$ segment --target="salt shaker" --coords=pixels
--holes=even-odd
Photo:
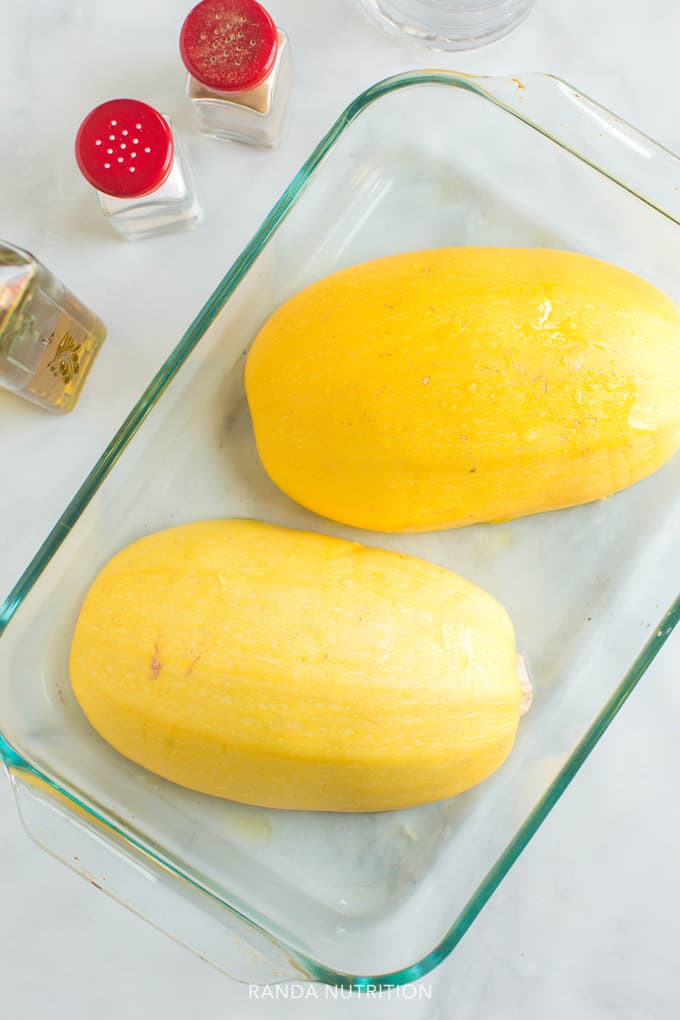
[[[90,112],[81,125],[76,138],[76,159],[81,172],[96,190],[102,212],[126,239],[134,240],[191,228],[200,220],[201,214],[194,192],[190,171],[173,134],[170,122],[150,105],[134,99],[115,99],[102,104]]]
[[[28,252],[0,241],[0,385],[54,413],[65,413],[73,408],[106,335],[104,324]]]
[[[188,71],[187,94],[194,107],[199,127],[204,133],[222,139],[231,139],[256,146],[271,147],[279,142],[292,81],[292,72],[288,38],[257,0],[202,0],[185,19],[180,36],[180,53]]]

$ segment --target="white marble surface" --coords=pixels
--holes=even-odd
[[[280,151],[265,155],[200,139],[192,132],[174,40],[187,4],[181,0],[32,0],[1,0],[0,85],[1,106],[0,219],[3,235],[34,250],[111,324],[110,338],[76,415],[58,422],[0,393],[0,592],[13,583],[117,425],[174,344],[187,322],[335,115],[362,87],[391,71],[435,65],[496,74],[546,69],[565,77],[673,149],[680,152],[677,56],[680,10],[673,0],[650,0],[645,4],[541,0],[528,21],[510,37],[476,53],[443,56],[398,46],[373,29],[350,0],[271,0],[270,9],[291,35],[297,78],[289,127]],[[676,782],[680,760],[677,747],[679,636],[672,639],[603,742],[454,955],[427,980],[433,998],[337,1001],[253,999],[246,988],[221,976],[58,865],[29,842],[19,827],[8,784],[0,781],[0,983],[5,1011],[16,1020],[44,1015],[69,1018],[204,1015],[251,1017],[336,1016],[451,1018],[457,1020],[664,1018],[674,1015],[678,1002],[677,971],[680,894],[676,864],[680,847]],[[71,158],[72,138],[80,118],[96,102],[122,93],[144,98],[171,114],[187,138],[206,215],[205,225],[193,234],[128,246],[110,234]]]

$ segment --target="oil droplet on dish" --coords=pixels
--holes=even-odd
[[[228,827],[241,838],[253,844],[260,845],[266,844],[271,839],[271,825],[267,816],[259,810],[243,808],[231,811],[228,817]]]
[[[502,551],[510,549],[514,543],[515,535],[513,525],[509,522],[505,523],[499,522],[486,525],[480,531],[480,541],[482,552],[494,555]]]

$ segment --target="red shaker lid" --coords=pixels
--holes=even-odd
[[[256,87],[268,76],[275,62],[278,48],[278,35],[275,23],[266,10],[255,0],[202,0],[186,17],[180,33],[180,51],[182,59],[190,74],[206,87],[221,92],[243,92]]]
[[[173,163],[174,147],[171,129],[164,117],[148,104],[133,99],[116,99],[101,104],[89,113],[81,125],[76,138],[75,149],[78,166],[85,177],[98,190],[115,197],[140,197],[156,190],[168,177]]]

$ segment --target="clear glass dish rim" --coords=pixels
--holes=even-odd
[[[434,83],[471,92],[519,119],[677,225],[675,217],[550,132],[485,88],[484,82],[518,81],[514,78],[470,75],[444,70],[409,71],[383,79],[361,92],[344,110],[307,159],[249,242],[228,270],[113,437],[0,608],[0,639],[18,609],[125,449],[271,237],[304,192],[308,182],[354,120],[373,102],[402,88]],[[311,980],[358,990],[395,987],[417,980],[439,965],[455,948],[580,769],[680,620],[680,592],[614,691],[555,777],[437,945],[419,960],[403,968],[371,976],[338,972],[300,952],[200,884],[152,848],[130,834],[23,758],[0,732],[0,760],[10,769],[29,773],[135,848],[183,880],[187,881],[252,927],[273,938]],[[536,73],[530,76],[571,90],[570,85],[553,75]],[[594,103],[582,92],[577,93],[582,99]],[[668,152],[656,142],[651,142],[658,150]]]

